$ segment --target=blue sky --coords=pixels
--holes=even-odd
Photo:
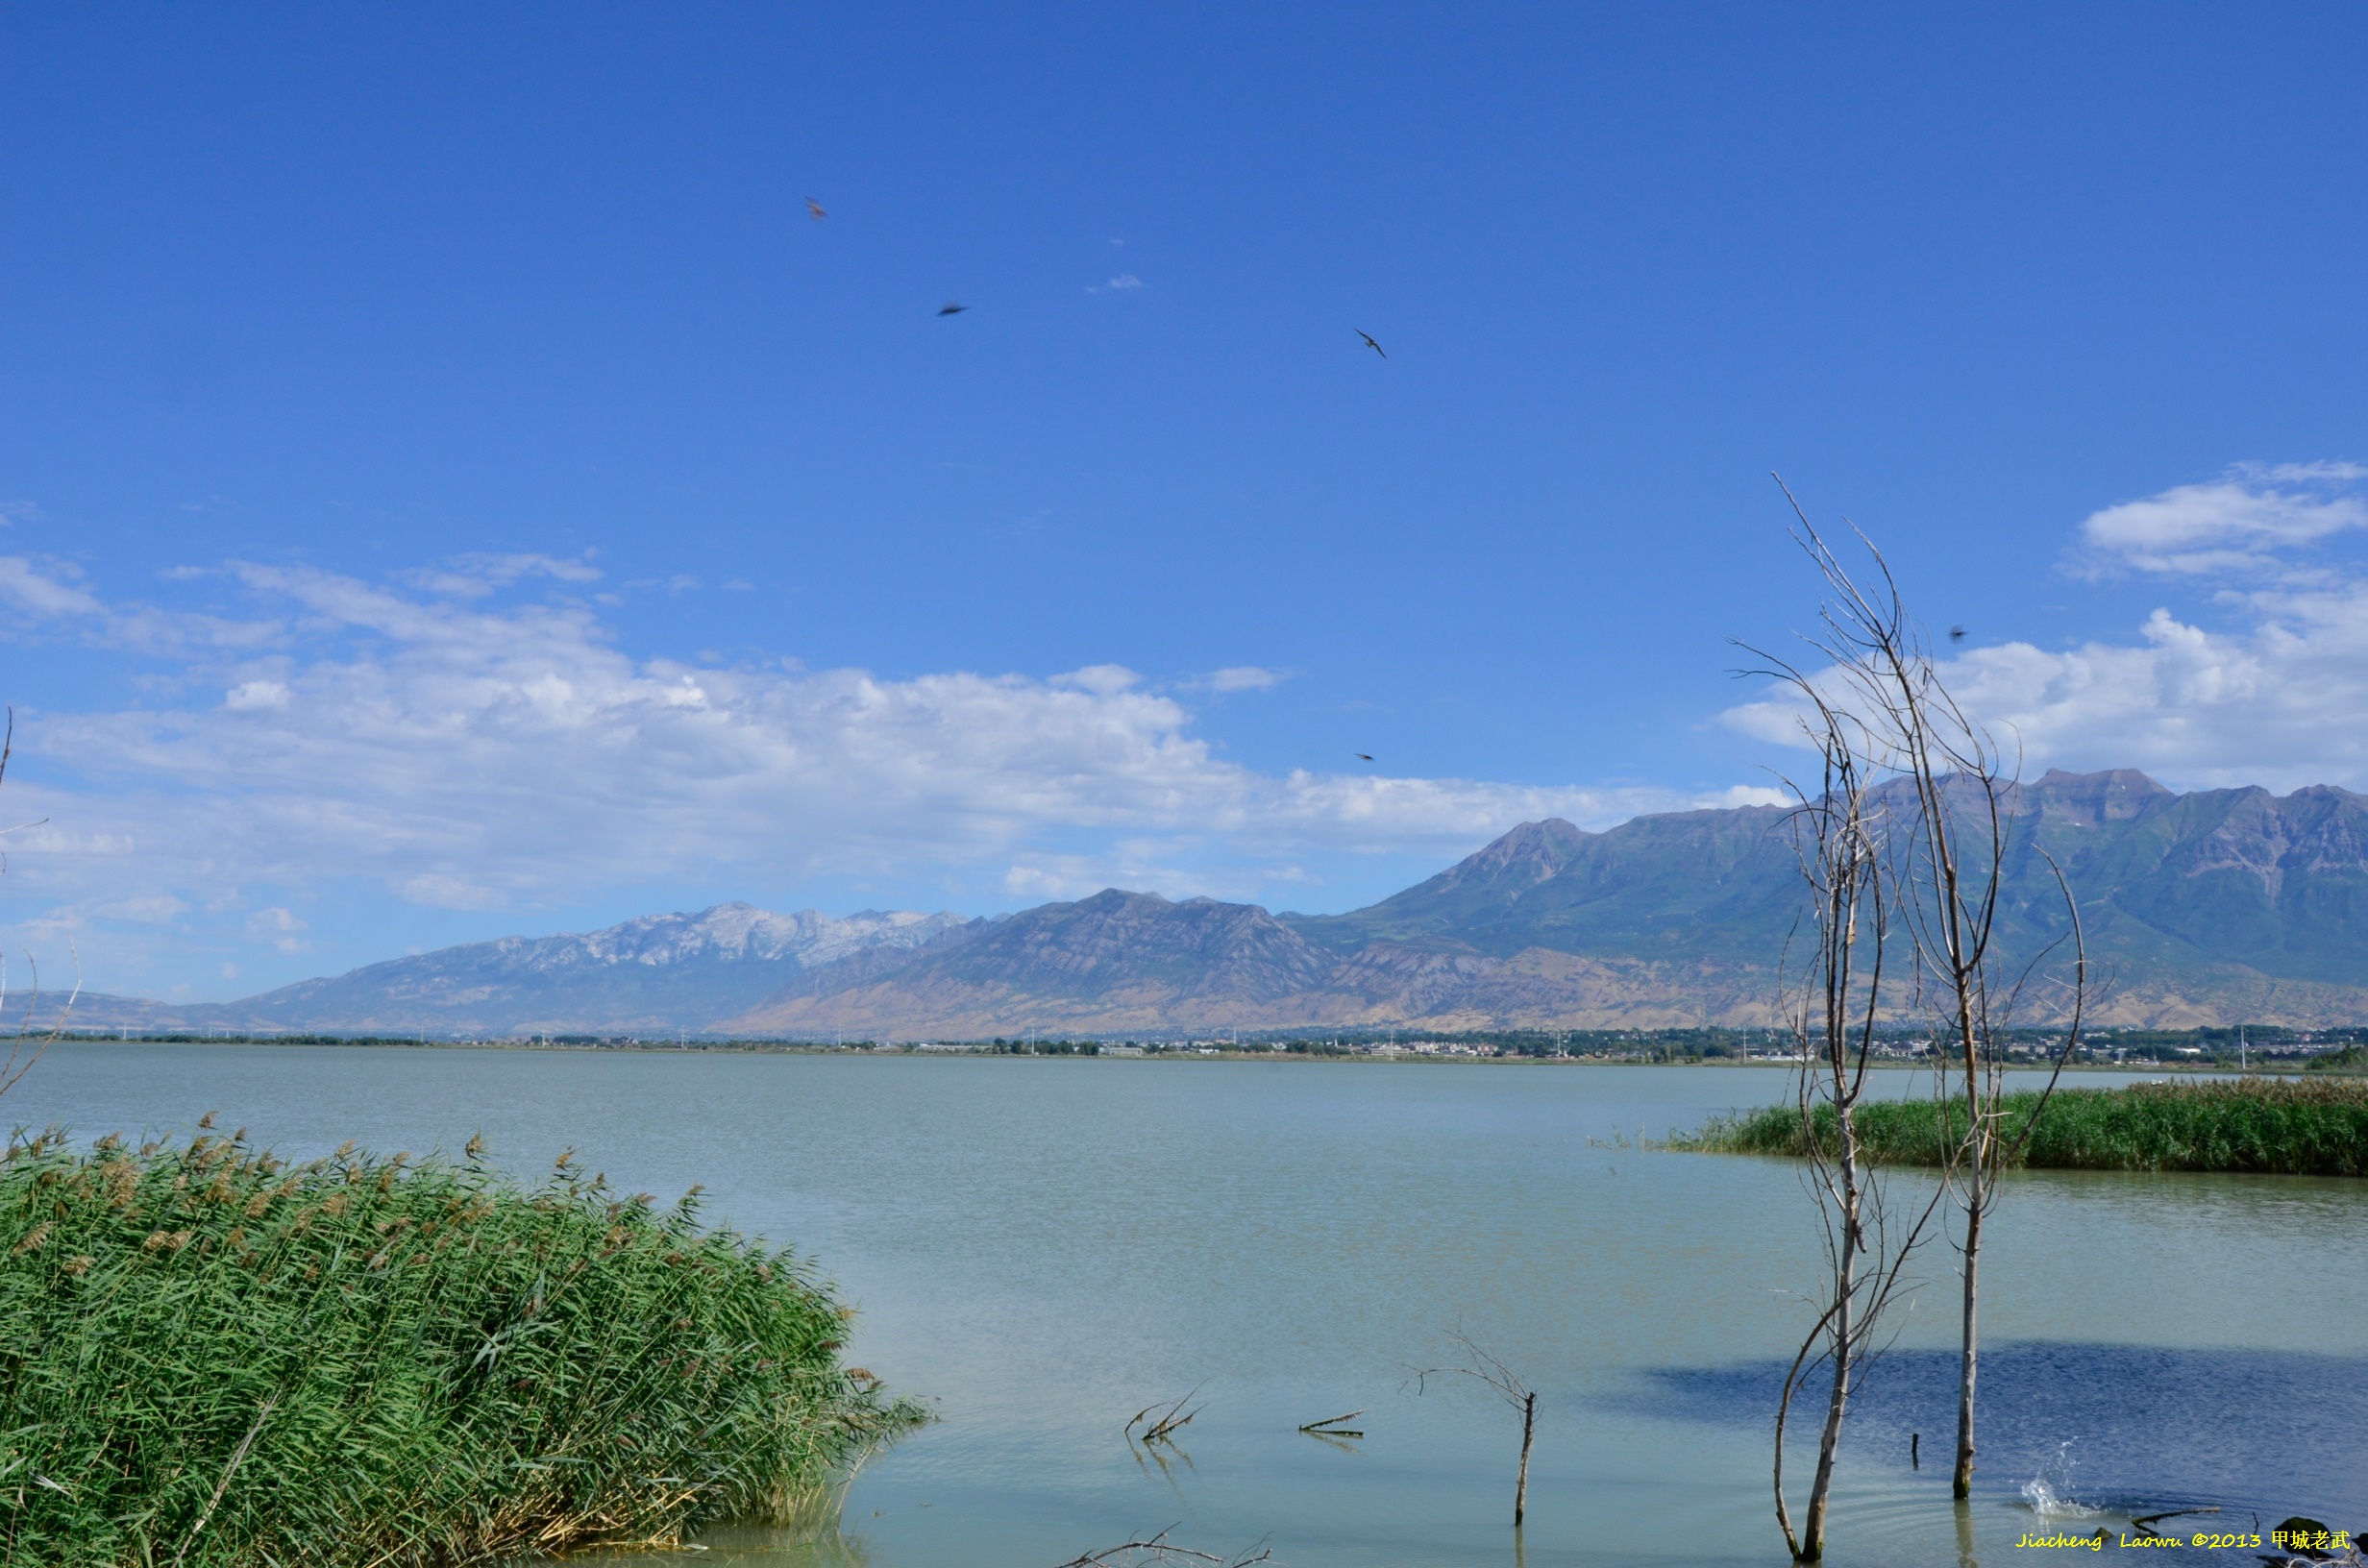
[[[1784,738],[1731,677],[1728,637],[1779,640],[1814,611],[1768,470],[1880,539],[1928,622],[1967,627],[1952,678],[2042,767],[2142,766],[2176,785],[2368,783],[2367,453],[2368,15],[2355,7],[1426,8],[36,7],[0,11],[0,666],[20,724],[8,875],[8,943],[107,991],[221,997],[423,946],[744,897],[772,907],[1006,909],[1116,884],[1324,910],[1369,902],[1530,816],[1607,822],[1764,790]]]

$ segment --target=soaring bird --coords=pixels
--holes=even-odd
[[[956,301],[950,301],[936,313],[942,317],[960,313],[970,308]]]
[[[1361,753],[1353,753],[1359,760],[1369,762],[1374,761],[1373,757],[1370,754]]]
[[[1952,626],[1949,633],[1950,638],[1953,643],[1962,642],[1967,636],[1966,628],[1961,625]]]
[[[825,208],[811,196],[804,197],[805,206],[811,219],[818,222],[826,219],[827,214]]]
[[[1361,339],[1378,355],[1386,359],[1386,353],[1375,339],[1361,330],[1356,330]]]

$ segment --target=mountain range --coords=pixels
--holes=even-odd
[[[735,901],[697,913],[646,917],[588,934],[504,938],[381,962],[337,976],[308,980],[234,1003],[176,1005],[105,995],[84,995],[73,1012],[76,1026],[273,1032],[307,1031],[504,1038],[538,1034],[661,1035],[703,1030],[714,1018],[758,1005],[804,969],[833,966],[861,953],[908,951],[971,923],[964,916],[869,911],[836,919],[812,911],[783,915]]]
[[[440,1034],[629,1033],[907,1040],[1021,1034],[1400,1027],[1422,1029],[1745,1026],[1774,1020],[1776,969],[1802,901],[1800,876],[1782,807],[1649,815],[1599,833],[1555,820],[1522,824],[1430,879],[1360,911],[1322,917],[1116,890],[987,920],[942,914],[773,915],[744,904],[636,920],[591,935],[505,939],[390,961],[234,1003],[178,1008],[107,997],[78,1012],[78,1023]],[[2279,796],[2256,788],[2177,794],[2130,770],[2079,775],[2056,772],[2012,791],[1999,929],[2003,952],[2018,960],[2040,952],[2065,929],[2055,866],[2074,891],[2092,964],[2093,1018],[2100,1023],[2182,1027],[2244,1021],[2306,1026],[2368,1020],[2368,797],[2324,785]],[[2021,1016],[2043,1022],[2062,1011],[2061,962],[2040,970]]]

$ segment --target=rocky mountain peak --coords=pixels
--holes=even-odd
[[[1543,882],[1566,869],[1582,853],[1588,841],[1597,837],[1563,819],[1551,818],[1537,821],[1519,823],[1437,878],[1443,886],[1451,887],[1467,883],[1486,883],[1513,888]]]
[[[2175,798],[2173,793],[2141,772],[2129,768],[2081,774],[2051,768],[2035,785],[2025,786],[2045,816],[2089,826],[2134,819],[2156,801]]]

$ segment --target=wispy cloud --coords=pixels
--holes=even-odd
[[[45,571],[24,556],[0,557],[0,599],[21,612],[37,619],[98,616],[104,609],[96,598],[68,580],[81,574],[74,569],[54,564]]]
[[[399,579],[432,593],[465,598],[482,598],[530,576],[542,576],[561,582],[581,584],[599,580],[602,574],[585,560],[561,558],[536,553],[470,553],[452,558],[440,567],[411,570],[398,575]],[[678,587],[690,579],[677,578]]]
[[[2093,575],[2128,569],[2155,575],[2194,576],[2283,570],[2292,565],[2284,552],[2342,531],[2368,527],[2368,505],[2357,490],[2368,470],[2351,461],[2282,465],[2238,464],[2214,481],[2177,486],[2144,499],[2117,503],[2091,514],[2081,526],[2081,565]]]

